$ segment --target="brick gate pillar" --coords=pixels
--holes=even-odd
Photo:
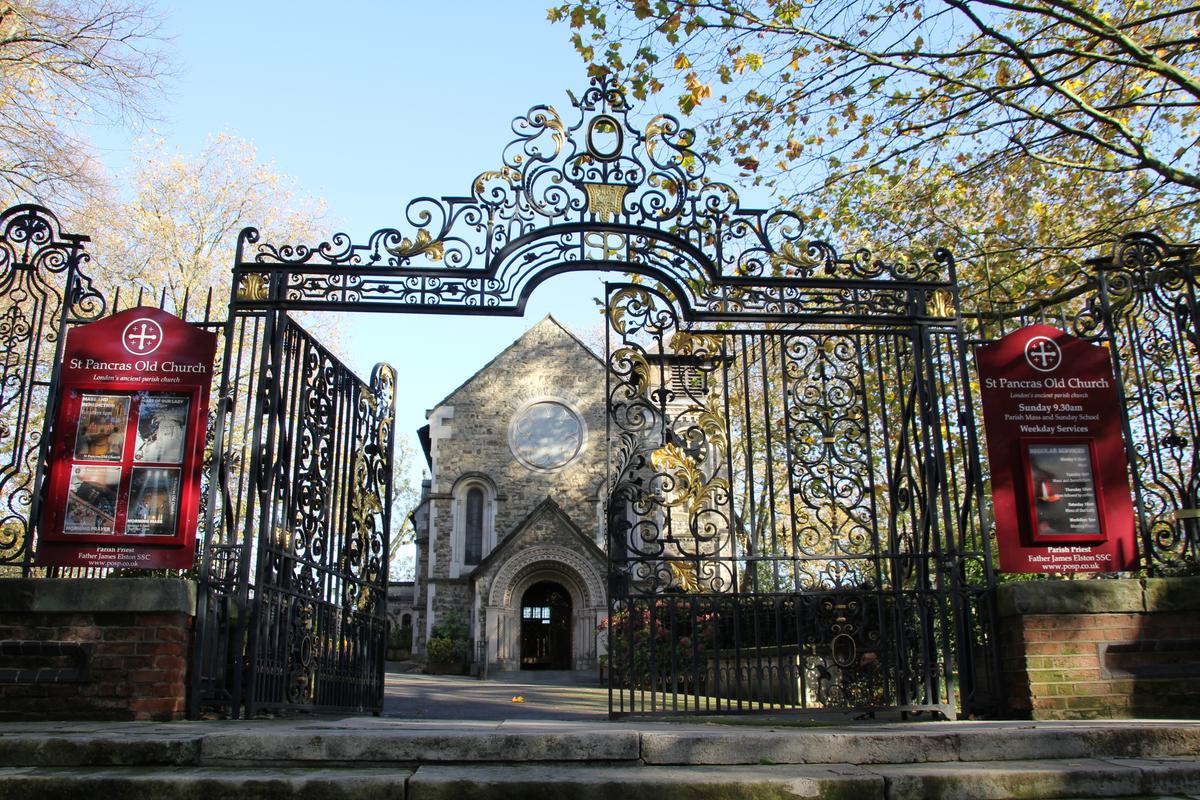
[[[0,579],[0,720],[66,719],[161,720],[181,719],[185,715],[188,657],[196,600],[195,582],[170,578],[40,579]]]
[[[1200,600],[1200,577],[1111,580],[1039,581],[1005,584],[998,587],[1002,659],[1008,690],[1007,711],[1012,717],[1039,719],[1082,719],[1124,717],[1180,718],[1200,716]]]

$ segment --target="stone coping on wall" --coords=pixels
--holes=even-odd
[[[997,587],[997,609],[1001,617],[1048,614],[1156,613],[1200,611],[1200,577],[1066,580],[1030,581],[1002,584]]]
[[[57,579],[35,578],[2,578],[0,582],[0,613],[135,613],[139,612],[195,614],[197,592],[195,581],[178,578],[83,578]]]

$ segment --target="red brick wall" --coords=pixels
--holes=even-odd
[[[1003,668],[1006,676],[1008,713],[1015,717],[1041,719],[1148,717],[1192,717],[1200,715],[1200,615],[1188,607],[1189,596],[1200,597],[1200,582],[1195,579],[1157,579],[1146,581],[1045,582],[1002,586],[1000,640]],[[1166,586],[1164,580],[1191,582]]]
[[[39,602],[26,596],[23,610],[0,597],[0,720],[71,719],[168,720],[181,718],[185,715],[188,657],[193,614],[180,608],[181,603],[148,597],[144,585],[139,587],[141,600],[114,603],[112,581],[94,580],[104,597],[97,603],[98,609],[87,609],[87,602]],[[11,581],[0,581],[0,595],[11,594]],[[115,607],[160,606],[135,610],[109,610]],[[77,645],[85,645],[86,657]]]

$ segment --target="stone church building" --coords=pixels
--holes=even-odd
[[[414,652],[420,657],[438,616],[458,609],[469,622],[474,668],[492,671],[523,669],[591,669],[597,666],[597,624],[606,614],[603,508],[605,474],[605,367],[600,357],[548,315],[427,412],[428,425],[419,432],[431,473],[417,512]]]

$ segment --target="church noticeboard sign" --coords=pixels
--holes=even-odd
[[[193,564],[209,391],[217,337],[159,309],[138,307],[69,331],[65,346],[36,564],[44,566],[182,569]]]
[[[1001,571],[1008,572],[1112,572],[1136,568],[1134,524],[1118,401],[1109,351],[1043,324],[1020,329],[996,342],[978,347],[977,353]]]

